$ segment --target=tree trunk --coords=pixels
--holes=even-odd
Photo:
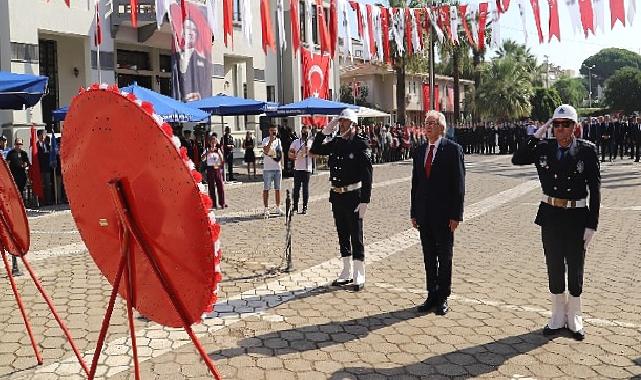
[[[474,102],[475,106],[473,108],[474,111],[472,116],[474,122],[479,122],[480,120],[478,108],[478,102],[477,96],[480,85],[481,77],[480,68],[482,53],[473,48],[472,51],[473,55],[474,77]]]
[[[459,87],[460,71],[459,67],[460,49],[459,47],[454,46],[452,52],[452,68],[453,80],[454,86],[453,91],[453,109],[454,113],[452,121],[456,124],[458,123],[460,112],[460,89]]]
[[[397,110],[396,121],[402,125],[405,125],[406,117],[406,104],[405,99],[406,95],[405,76],[405,57],[400,57],[396,59],[396,63],[394,67],[396,76],[396,100]]]

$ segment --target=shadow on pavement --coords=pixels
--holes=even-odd
[[[333,374],[330,379],[334,380],[355,379],[365,378],[375,374],[393,378],[397,377],[418,379],[445,378],[468,379],[494,372],[507,361],[515,357],[529,352],[549,342],[551,339],[543,336],[541,329],[521,335],[503,338],[493,342],[433,356],[420,362],[404,366],[380,368],[370,367],[347,367]]]
[[[285,355],[289,353],[310,351],[325,347],[357,340],[366,337],[373,331],[391,326],[397,323],[421,316],[416,313],[416,305],[405,309],[368,316],[362,318],[345,321],[338,321],[272,332],[262,335],[252,336],[242,340],[238,343],[239,348],[233,348],[211,353],[210,355],[214,360],[245,355],[252,352],[272,355]],[[296,297],[296,300],[338,290],[344,291],[337,287],[327,287],[315,292],[311,292],[301,297]],[[278,354],[273,350],[269,350],[270,347],[278,347]],[[264,344],[269,339],[269,347],[268,347]]]

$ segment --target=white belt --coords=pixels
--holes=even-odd
[[[362,182],[358,181],[360,182],[355,183],[342,187],[332,187],[331,190],[337,193],[344,193],[360,189],[362,186]]]
[[[587,198],[576,200],[572,200],[552,197],[547,195],[543,194],[541,201],[548,204],[556,207],[567,208],[578,208],[587,206]]]

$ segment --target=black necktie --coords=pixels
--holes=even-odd
[[[560,161],[562,161],[566,158],[568,154],[569,148],[560,148]]]

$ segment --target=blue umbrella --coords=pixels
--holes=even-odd
[[[256,115],[271,111],[275,111],[277,106],[274,103],[231,96],[220,93],[217,95],[200,100],[187,103],[189,105],[214,115],[223,116]]]
[[[32,107],[39,101],[46,91],[48,81],[47,77],[28,74],[18,74],[7,72],[0,72],[0,109],[8,109],[19,110]]]
[[[64,121],[66,117],[66,115],[68,111],[68,106],[67,106],[59,108],[53,111],[52,112],[52,117],[54,122]]]
[[[208,114],[196,108],[169,97],[140,86],[135,83],[134,84],[120,89],[123,92],[132,93],[140,100],[152,103],[154,107],[154,112],[163,118],[167,122],[197,122],[209,117]]]
[[[270,113],[269,116],[277,117],[282,116],[313,115],[339,115],[344,109],[349,108],[357,109],[358,107],[351,104],[326,100],[315,97],[310,97],[306,99],[298,102],[291,103],[280,107],[279,106],[276,112]]]

